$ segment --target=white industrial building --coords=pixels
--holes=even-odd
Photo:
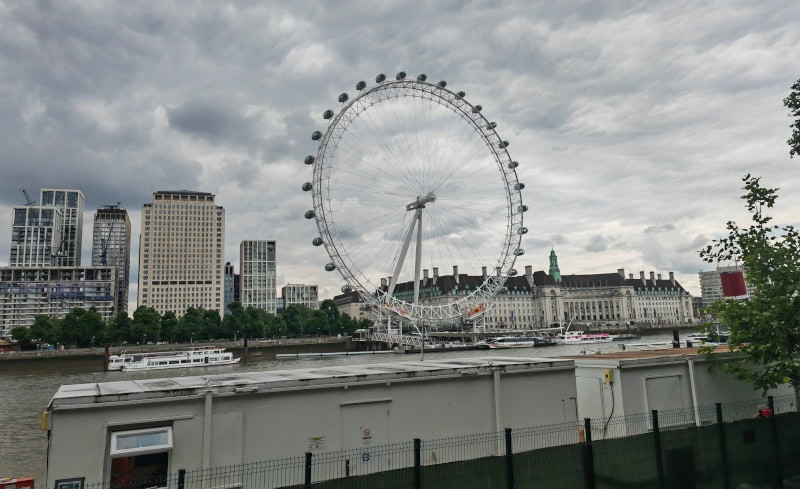
[[[714,413],[707,409],[701,411],[697,408],[712,406],[717,402],[724,403],[753,400],[761,397],[761,392],[722,370],[721,366],[712,364],[706,354],[699,354],[697,348],[683,348],[670,350],[636,351],[574,357],[577,394],[577,411],[580,418],[604,419],[632,414],[649,413],[654,409],[665,414],[660,426],[674,426],[703,425],[715,422]],[[785,385],[769,391],[767,395],[782,396],[793,394],[790,386]],[[716,361],[724,361],[738,354],[725,351],[714,353]],[[625,436],[625,427],[614,424],[614,432],[607,436]],[[607,434],[599,433],[601,437]]]
[[[156,477],[182,469],[189,471],[286,457],[305,453],[355,449],[371,463],[353,463],[351,475],[400,467],[410,462],[406,454],[370,456],[375,448],[390,443],[501,431],[506,427],[515,428],[574,420],[574,411],[564,412],[562,399],[576,398],[573,360],[558,359],[485,357],[238,373],[192,377],[161,378],[61,386],[47,407],[45,426],[49,433],[46,487],[56,487],[56,481],[82,479],[88,484],[120,482],[121,468],[135,468],[128,478]],[[494,455],[502,453],[501,442]],[[287,487],[301,481],[286,481]]]

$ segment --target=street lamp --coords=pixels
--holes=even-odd
[[[193,339],[194,333],[193,331],[190,335],[190,343],[193,344]]]
[[[91,338],[91,346],[93,350],[94,347],[95,335],[94,337],[94,334]]]
[[[235,330],[234,341],[235,343],[237,340],[237,336],[239,332],[238,329],[236,332]]]

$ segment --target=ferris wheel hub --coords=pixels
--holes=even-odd
[[[435,202],[436,198],[434,192],[430,192],[424,196],[418,196],[414,202],[407,204],[406,209],[408,211],[425,208],[425,204]]]

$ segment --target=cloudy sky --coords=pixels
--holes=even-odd
[[[525,254],[517,266],[546,270],[551,246],[557,251],[562,273],[673,272],[688,291],[699,295],[698,270],[711,268],[699,260],[697,250],[722,232],[727,219],[745,222],[740,178],[749,171],[781,190],[775,217],[780,224],[799,224],[800,175],[786,145],[791,120],[781,102],[800,75],[800,1],[549,2],[517,1],[188,2],[0,1],[0,266],[8,263],[12,206],[24,204],[23,187],[37,199],[41,187],[79,188],[86,196],[83,261],[89,264],[92,214],[97,206],[121,201],[133,222],[132,304],[135,308],[141,207],[157,189],[188,189],[215,193],[227,216],[226,260],[238,264],[238,243],[245,238],[278,240],[278,283],[319,283],[323,299],[338,293],[341,277],[322,268],[329,260],[323,249],[310,246],[317,228],[302,217],[312,198],[299,188],[310,176],[302,158],[316,150],[309,134],[323,127],[322,111],[337,107],[336,95],[382,72],[392,76],[400,70],[448,81],[448,88],[465,91],[499,126],[526,186],[523,200],[533,208],[526,216]]]

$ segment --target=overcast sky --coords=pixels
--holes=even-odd
[[[672,270],[685,288],[699,296],[698,270],[712,268],[701,262],[696,251],[723,232],[727,219],[746,223],[740,179],[747,172],[762,176],[763,184],[782,188],[775,215],[777,224],[799,224],[800,174],[786,144],[791,120],[781,102],[800,75],[800,2],[793,0],[762,2],[725,0],[688,2],[541,1],[320,2],[177,2],[0,1],[0,264],[8,265],[12,207],[24,204],[23,187],[36,199],[41,187],[79,188],[86,196],[82,262],[90,264],[92,215],[96,206],[121,202],[132,218],[131,309],[135,308],[141,209],[156,190],[183,189],[211,192],[226,210],[226,261],[238,264],[238,245],[242,239],[275,239],[278,243],[278,283],[317,283],[323,299],[338,294],[342,278],[323,269],[329,260],[323,248],[310,246],[317,228],[302,217],[312,198],[299,188],[311,175],[302,158],[316,150],[309,134],[324,127],[323,110],[336,107],[339,92],[355,93],[354,83],[401,70],[448,81],[448,88],[466,91],[471,102],[482,105],[519,162],[529,233],[522,242],[527,252],[516,264],[546,271],[551,246],[558,255],[562,274],[654,271],[665,275]]]

